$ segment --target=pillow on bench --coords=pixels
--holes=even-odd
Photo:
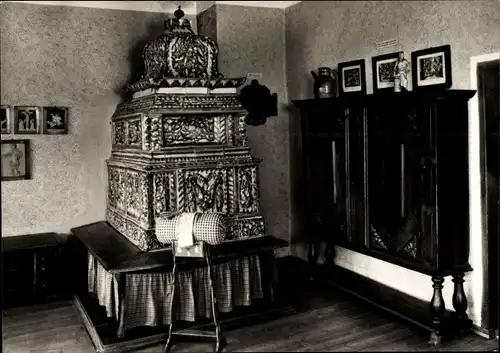
[[[183,229],[192,229],[192,235],[195,241],[202,241],[212,245],[220,244],[226,236],[227,230],[226,218],[223,214],[213,213],[178,213],[171,215],[163,215],[155,219],[156,227],[156,236],[159,241],[164,244],[168,244],[179,241],[178,234],[186,219],[185,215],[193,215],[191,228],[189,227]]]

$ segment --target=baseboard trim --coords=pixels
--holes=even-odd
[[[391,309],[372,300],[341,285],[329,280],[328,283],[342,290],[363,300],[367,302],[372,305],[391,313],[392,314],[402,318],[424,329],[428,330],[432,330],[431,327],[413,319],[412,318]],[[471,328],[471,332],[484,338],[489,339],[493,339],[497,338],[496,334],[494,329],[486,329],[475,324],[472,324]],[[453,310],[445,309],[449,313],[453,313]]]
[[[493,339],[497,338],[496,335],[495,330],[493,329],[487,329],[479,326],[475,324],[473,324],[471,328],[471,331],[476,334],[484,338],[489,339]]]
[[[391,309],[386,306],[376,302],[363,295],[360,294],[350,289],[331,280],[327,280],[328,283],[336,287],[341,290],[350,294],[378,308],[388,312],[413,324],[423,329],[428,331],[432,331],[434,329],[429,325],[425,324],[399,312]],[[450,312],[450,310],[446,309],[447,312]]]
[[[396,318],[402,319],[408,323],[430,332],[434,331],[429,305],[429,301],[421,300],[404,293],[352,271],[333,265],[326,266],[309,266],[309,271],[315,281],[320,282],[327,283],[364,301],[375,307],[391,314]],[[442,336],[444,340],[453,340],[458,338],[456,330],[459,328],[455,325],[455,311],[446,309],[443,319],[443,327]],[[472,325],[471,324],[467,330],[472,333],[470,329]],[[308,262],[301,261],[304,265]]]

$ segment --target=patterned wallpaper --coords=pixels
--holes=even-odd
[[[55,105],[68,106],[70,110],[69,134],[56,136],[40,135],[2,135],[2,139],[19,138],[30,138],[32,145],[32,180],[1,182],[1,204],[2,236],[8,236],[52,231],[67,232],[72,227],[103,220],[106,201],[107,175],[104,162],[111,154],[110,118],[116,106],[121,100],[121,88],[141,74],[140,50],[145,43],[162,33],[165,14],[143,12],[40,5],[3,2],[0,6],[1,17],[0,26],[0,104],[17,105]],[[192,20],[195,28],[196,19],[192,16],[186,16]]]

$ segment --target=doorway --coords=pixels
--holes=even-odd
[[[488,331],[490,338],[498,337],[500,296],[499,283],[499,264],[500,250],[499,246],[500,224],[500,104],[500,59],[477,63],[477,91],[479,107],[480,147],[481,179],[484,186],[482,196],[484,226],[488,246],[487,257],[487,265],[488,281],[484,288],[484,297],[487,301],[483,311],[484,325]]]

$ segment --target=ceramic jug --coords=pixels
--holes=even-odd
[[[337,89],[338,75],[337,71],[332,69],[328,67],[322,67],[318,69],[318,75],[313,70],[311,73],[314,79],[314,92],[315,98],[325,98],[336,97],[337,93]]]

